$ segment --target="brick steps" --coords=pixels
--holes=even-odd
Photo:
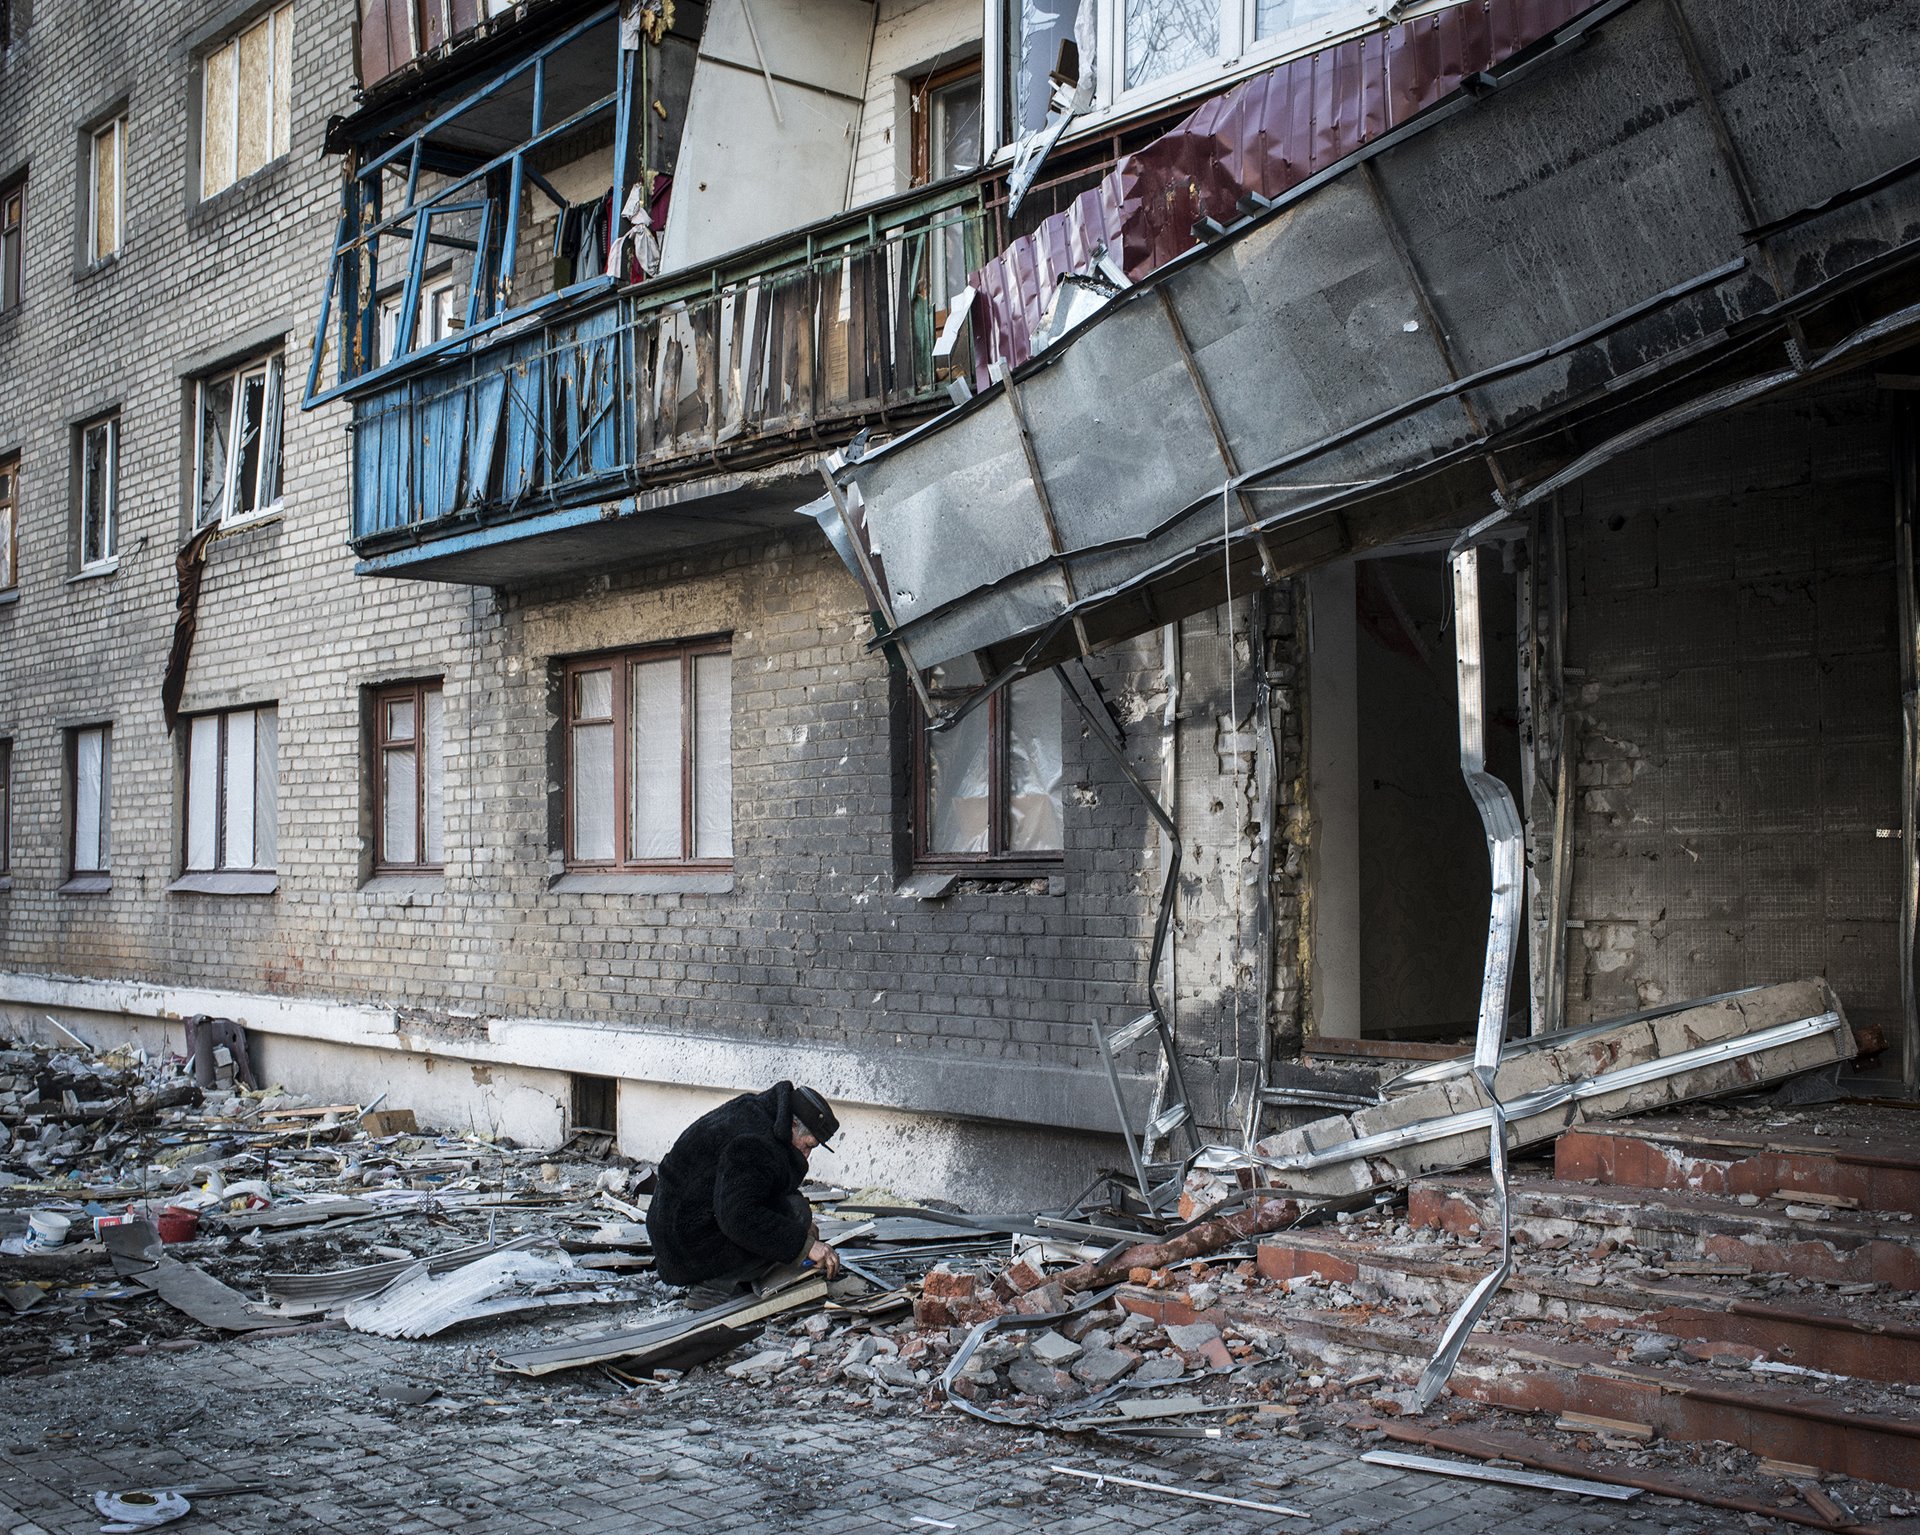
[[[1920,1490],[1920,1404],[1885,1400],[1885,1394],[1860,1387],[1816,1392],[1686,1363],[1644,1367],[1620,1363],[1608,1347],[1510,1323],[1500,1332],[1475,1334],[1463,1352],[1451,1388],[1456,1395],[1496,1407],[1528,1413],[1584,1413],[1646,1425],[1668,1440],[1730,1442],[1753,1453],[1911,1490]],[[1378,1374],[1402,1386],[1410,1385],[1424,1368],[1439,1331],[1438,1319],[1425,1327],[1375,1314],[1370,1307],[1341,1312],[1263,1306],[1246,1299],[1222,1308],[1237,1326],[1273,1334],[1297,1361],[1336,1376]],[[1187,1308],[1151,1291],[1122,1291],[1121,1303],[1129,1309],[1172,1322]]]
[[[1510,1190],[1509,1207],[1514,1230],[1536,1243],[1567,1241],[1590,1246],[1606,1239],[1678,1261],[1718,1263],[1827,1283],[1877,1283],[1920,1292],[1920,1226],[1873,1212],[1835,1210],[1828,1219],[1796,1219],[1779,1207],[1739,1207],[1712,1196],[1662,1190],[1655,1197],[1642,1189],[1616,1189],[1556,1180],[1516,1181]],[[1409,1218],[1413,1224],[1476,1237],[1493,1226],[1491,1186],[1486,1177],[1457,1176],[1415,1183],[1409,1191]]]
[[[1495,1304],[1495,1316],[1572,1323],[1590,1332],[1629,1326],[1695,1345],[1732,1344],[1761,1351],[1774,1359],[1860,1379],[1900,1384],[1920,1381],[1920,1328],[1899,1315],[1756,1297],[1712,1279],[1655,1281],[1611,1274],[1596,1285],[1544,1268],[1523,1246],[1516,1254],[1516,1269]],[[1261,1242],[1256,1265],[1262,1277],[1279,1282],[1306,1275],[1349,1286],[1365,1300],[1381,1298],[1429,1306],[1449,1314],[1485,1274],[1488,1262],[1465,1261],[1337,1238],[1292,1234]]]
[[[1920,1136],[1899,1121],[1916,1117],[1904,1112],[1865,1137],[1843,1137],[1747,1130],[1679,1121],[1588,1124],[1565,1131],[1555,1144],[1555,1178],[1561,1181],[1591,1181],[1613,1187],[1678,1190],[1731,1197],[1745,1194],[1767,1199],[1782,1191],[1853,1201],[1863,1210],[1920,1215]]]

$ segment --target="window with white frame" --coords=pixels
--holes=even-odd
[[[195,528],[218,522],[237,522],[276,511],[281,497],[282,369],[279,357],[258,359],[197,381],[196,390]]]
[[[1001,143],[1034,131],[1046,123],[1056,71],[1072,76],[1077,68],[1091,68],[1096,107],[1128,99],[1142,103],[1206,86],[1211,76],[1233,66],[1252,66],[1378,19],[1381,7],[1366,0],[1045,0],[1005,0],[999,27],[999,76],[1003,105],[999,130]],[[1079,45],[1089,28],[1097,43],[1090,61]]]
[[[118,417],[110,416],[83,426],[80,430],[78,562],[82,573],[112,568],[117,552],[117,495]]]
[[[70,795],[68,866],[72,876],[104,875],[110,868],[111,840],[110,833],[111,725],[101,724],[67,731],[67,772]]]
[[[271,705],[191,717],[186,736],[186,803],[183,866],[187,873],[224,871],[272,872],[277,857],[277,710]]]
[[[378,330],[378,363],[383,365],[406,353],[433,344],[462,327],[455,306],[456,285],[450,276],[423,282],[419,296],[413,339],[405,346],[400,346],[400,321],[404,290],[397,289],[381,297],[377,306]]]
[[[122,245],[125,176],[126,118],[121,116],[94,131],[90,138],[89,170],[88,261],[96,264],[116,254]]]
[[[14,591],[18,584],[17,550],[18,546],[19,457],[0,459],[0,593]]]
[[[280,5],[206,55],[202,63],[201,162],[201,198],[210,197],[288,152],[290,141],[290,97],[293,24],[293,5]]]

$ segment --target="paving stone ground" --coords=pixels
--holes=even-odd
[[[908,1394],[873,1403],[783,1401],[774,1390],[702,1372],[671,1392],[629,1390],[593,1371],[529,1382],[490,1371],[501,1336],[409,1343],[324,1331],[104,1360],[0,1382],[0,1533],[60,1535],[99,1529],[92,1492],[207,1482],[263,1482],[263,1492],[197,1499],[181,1535],[225,1532],[516,1535],[553,1530],[582,1535],[659,1531],[962,1532],[1267,1532],[1567,1532],[1629,1530],[1686,1535],[1753,1527],[1740,1517],[1673,1503],[1600,1504],[1365,1465],[1352,1440],[1293,1438],[1262,1425],[1222,1440],[1108,1444],[1023,1432],[924,1407]],[[1307,1519],[1284,1518],[1067,1478],[1046,1469],[1053,1462],[1305,1509]],[[380,1383],[436,1386],[442,1394],[428,1405],[400,1405],[373,1395]]]

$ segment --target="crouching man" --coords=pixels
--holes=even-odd
[[[744,1290],[774,1266],[806,1259],[831,1278],[839,1272],[838,1254],[821,1240],[808,1203],[799,1191],[807,1173],[809,1152],[838,1133],[838,1120],[825,1098],[813,1089],[781,1081],[763,1092],[740,1095],[699,1118],[681,1134],[660,1165],[647,1220],[658,1275],[670,1284],[700,1287],[691,1300],[711,1304]]]

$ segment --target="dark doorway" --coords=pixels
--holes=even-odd
[[[1477,1019],[1491,897],[1490,870],[1483,826],[1461,775],[1455,648],[1450,579],[1445,552],[1432,550],[1359,560],[1355,574],[1355,673],[1357,694],[1358,924],[1360,1025],[1362,1037],[1401,1040],[1470,1039]],[[1515,581],[1495,550],[1481,555],[1480,579],[1489,767],[1518,794],[1520,768]],[[1523,948],[1509,994],[1509,1012],[1524,1014],[1528,992]]]

